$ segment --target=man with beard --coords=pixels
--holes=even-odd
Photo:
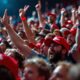
[[[53,41],[50,46],[48,50],[48,57],[51,63],[57,63],[58,61],[62,61],[66,59],[68,51],[69,51],[70,47],[66,40],[65,41],[64,37],[59,36],[55,36],[52,41]]]

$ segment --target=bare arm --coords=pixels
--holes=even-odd
[[[71,19],[73,22],[74,25],[76,21],[75,11],[74,7],[72,10],[72,14]]]
[[[34,38],[35,37],[34,34],[34,32],[33,34],[30,28],[27,23],[27,20],[22,20],[24,30],[29,42],[31,42],[35,44],[36,42]],[[25,17],[25,14],[29,7],[29,5],[27,6],[25,6],[24,9],[20,9],[19,12],[19,14],[20,18]]]
[[[64,24],[65,19],[64,21],[64,15],[65,9],[63,7],[61,10],[61,20],[60,18],[61,28]]]
[[[45,25],[44,22],[43,17],[42,19],[41,7],[41,1],[39,0],[37,5],[35,6],[38,16],[40,27],[43,27]]]
[[[25,43],[16,33],[13,29],[8,23],[9,18],[8,18],[7,14],[7,10],[5,10],[4,17],[3,15],[2,22],[5,26],[11,39],[16,46],[21,52],[22,53],[26,56],[27,56],[31,53],[31,49],[26,45],[25,44]]]

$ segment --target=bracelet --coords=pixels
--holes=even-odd
[[[27,20],[26,17],[22,16],[24,17],[21,17],[22,22],[23,21]]]

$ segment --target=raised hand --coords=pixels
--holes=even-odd
[[[41,1],[39,0],[37,5],[35,7],[37,11],[40,11],[41,9]]]
[[[77,17],[80,25],[80,6],[79,6],[77,11],[78,15]]]
[[[61,10],[61,14],[64,14],[65,10],[65,8],[62,8]]]
[[[9,16],[7,14],[7,8],[4,13],[3,17],[1,21],[4,25],[7,24],[8,24],[9,20]]]
[[[74,13],[75,13],[76,9],[74,8],[72,8],[71,12]]]
[[[19,16],[21,17],[25,16],[26,11],[28,10],[30,6],[28,4],[27,6],[25,5],[23,9],[19,9]]]

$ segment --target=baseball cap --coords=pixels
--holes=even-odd
[[[61,45],[68,51],[70,48],[69,44],[67,42],[64,37],[59,36],[55,36],[53,39],[53,43],[54,42]]]
[[[17,61],[13,58],[5,55],[4,54],[0,54],[0,66],[4,66],[5,67],[9,70],[10,70],[10,71],[13,75],[15,78],[15,80],[20,80],[20,78],[18,74],[18,65]]]

